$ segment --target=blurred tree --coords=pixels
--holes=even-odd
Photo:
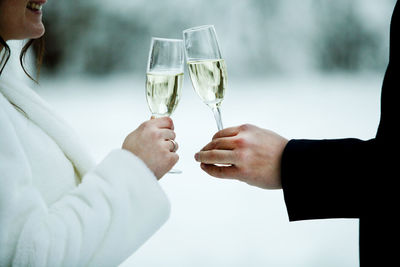
[[[339,0],[335,1],[305,0],[298,2],[291,0],[246,0],[240,1],[218,0],[168,0],[138,0],[134,1],[118,0],[70,0],[66,1],[51,1],[45,6],[44,17],[46,28],[46,52],[43,70],[49,73],[85,73],[102,75],[116,71],[143,72],[146,66],[148,49],[151,36],[181,38],[182,29],[203,24],[214,24],[217,30],[224,56],[227,60],[230,74],[247,75],[264,75],[268,73],[324,70],[325,71],[379,69],[385,64],[387,57],[387,32],[382,30],[390,20],[385,9],[373,10],[368,14],[363,14],[363,8],[370,6],[384,6],[391,10],[394,0],[377,1],[373,0]]]
[[[314,36],[314,45],[318,67],[325,71],[336,71],[340,70],[349,71],[357,71],[365,69],[377,69],[386,64],[388,58],[381,54],[382,47],[389,41],[384,40],[382,34],[376,31],[372,24],[373,20],[369,21],[368,18],[363,18],[360,14],[360,6],[367,3],[363,3],[359,1],[338,0],[334,1],[315,1],[315,21],[318,27]]]
[[[45,16],[46,36],[46,54],[44,63],[45,70],[55,73],[60,71],[67,72],[85,72],[95,74],[102,74],[121,69],[134,66],[135,62],[130,62],[128,54],[131,54],[140,47],[140,51],[144,46],[139,42],[133,40],[141,40],[144,34],[149,31],[148,26],[140,24],[141,20],[137,20],[132,24],[129,17],[116,15],[99,6],[96,1],[88,0],[84,1],[74,0],[53,2],[46,6]],[[74,12],[65,12],[65,10],[74,10]]]

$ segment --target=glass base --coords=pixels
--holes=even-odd
[[[172,174],[180,174],[183,172],[181,170],[177,169],[172,169],[167,173]]]

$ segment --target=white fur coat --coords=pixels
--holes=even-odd
[[[139,247],[165,222],[169,215],[169,201],[152,173],[141,160],[128,151],[118,149],[110,152],[103,161],[95,165],[74,133],[35,92],[22,83],[1,81],[0,80],[0,266],[108,266],[116,266],[128,257]]]

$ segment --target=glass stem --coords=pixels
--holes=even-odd
[[[214,115],[217,125],[219,131],[223,129],[223,126],[221,117],[221,113],[220,108],[216,106],[212,108]]]

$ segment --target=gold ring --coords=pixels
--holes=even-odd
[[[171,152],[176,152],[178,148],[178,144],[173,140],[171,139],[167,139],[172,142],[173,146],[173,148]]]

